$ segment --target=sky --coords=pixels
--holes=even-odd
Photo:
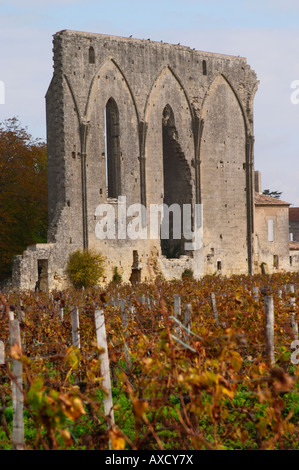
[[[142,0],[0,0],[0,121],[16,116],[33,137],[46,139],[45,95],[52,76],[52,36],[58,31],[65,29],[146,39],[184,45],[198,50],[243,56],[255,71],[260,82],[254,103],[255,169],[262,172],[262,188],[282,192],[281,199],[299,207],[299,0],[151,0],[146,2]]]

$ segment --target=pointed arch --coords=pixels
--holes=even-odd
[[[249,177],[251,170],[250,162],[248,156],[248,132],[250,128],[244,108],[240,99],[234,88],[224,74],[220,73],[215,77],[206,94],[201,111],[201,116],[204,121],[204,125],[200,145],[201,202],[203,207],[203,222],[206,232],[204,248],[207,269],[211,272],[217,271],[217,261],[221,261],[228,272],[238,269],[245,273],[249,265],[249,209],[251,186]],[[231,256],[227,256],[225,249],[227,241],[234,239],[234,243],[231,249]],[[210,255],[217,252],[217,259]]]
[[[106,68],[112,67],[116,70],[120,77],[125,83],[131,97],[135,111],[138,124],[140,122],[138,109],[134,95],[131,87],[124,73],[121,68],[118,64],[113,57],[109,57],[103,62],[97,70],[92,79],[90,85],[84,114],[88,117],[92,111],[91,108],[92,99],[95,92],[95,86],[97,81]]]
[[[169,65],[164,65],[160,70],[155,79],[153,82],[146,100],[144,110],[144,118],[146,122],[147,120],[147,114],[149,106],[149,103],[154,91],[159,85],[159,84],[168,72],[172,75],[183,92],[185,96],[188,106],[190,113],[190,117],[193,118],[194,116],[194,112],[187,92],[182,82],[178,76]]]
[[[194,158],[194,140],[192,131],[193,117],[193,111],[188,94],[181,80],[168,64],[161,68],[151,85],[144,106],[144,121],[148,123],[147,138],[147,144],[145,154],[145,169],[147,185],[146,190],[146,199],[152,204],[165,203],[168,207],[175,203],[180,209],[185,204],[194,204],[194,193],[192,183],[194,176],[194,166],[192,162]],[[172,243],[167,248],[175,249]],[[151,168],[157,168],[154,173]],[[179,251],[182,255],[181,245]]]
[[[87,173],[88,181],[94,181],[94,184],[89,184],[87,192],[88,204],[92,205],[99,196],[102,200],[111,199],[117,199],[121,194],[135,201],[140,199],[140,173],[138,169],[139,160],[138,121],[139,117],[133,93],[128,81],[120,68],[111,56],[97,67],[89,87],[87,99],[84,103],[85,109],[84,116],[89,125],[86,154],[88,162]],[[138,137],[133,139],[132,135]]]
[[[236,99],[240,107],[243,116],[246,133],[247,134],[250,128],[246,112],[245,111],[241,101],[234,87],[231,83],[229,79],[222,73],[218,72],[215,76],[209,87],[209,88],[205,94],[202,105],[201,111],[201,115],[204,120],[205,116],[205,105],[208,98],[210,94],[212,89],[216,86],[218,81],[222,79],[223,79],[230,88]]]
[[[79,108],[77,100],[72,86],[71,82],[66,74],[64,74],[64,78],[66,82],[72,98],[78,119],[79,125],[81,124],[81,117]]]
[[[106,153],[106,190],[108,198],[117,198],[120,194],[120,189],[121,185],[120,178],[120,136],[119,113],[117,104],[113,97],[110,97],[106,104],[105,111],[105,125]]]
[[[259,80],[258,83],[257,81],[252,89],[251,93],[248,98],[247,105],[247,110],[249,117],[249,121],[251,133],[252,136],[253,134],[253,103],[259,84]]]
[[[162,254],[168,258],[178,258],[185,253],[185,235],[183,227],[183,217],[184,207],[192,205],[192,193],[191,172],[180,144],[179,135],[176,128],[175,116],[172,107],[167,103],[160,117],[162,124],[162,160],[163,182],[163,204],[168,208],[174,208],[174,211],[165,211],[162,221],[161,228],[161,248]]]

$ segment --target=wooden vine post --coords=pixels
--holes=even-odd
[[[296,306],[295,291],[293,283],[288,286],[289,293],[290,291],[290,300],[291,320],[291,325],[293,332],[295,341],[296,340],[298,339],[298,324],[296,320]]]
[[[80,341],[79,322],[79,311],[78,307],[76,307],[72,309],[71,314],[72,334],[72,342],[73,346],[79,349],[80,349],[81,346]]]
[[[17,359],[13,358],[12,363],[12,372],[13,376],[12,383],[12,391],[13,413],[12,445],[14,450],[24,450],[24,431],[23,408],[23,394],[22,373],[23,371],[22,362]],[[21,352],[21,345],[19,321],[17,320],[9,320],[10,338],[10,346],[15,348],[15,353]]]
[[[63,322],[64,318],[64,308],[60,305],[58,310],[60,321]]]
[[[253,286],[252,290],[254,299],[257,303],[259,300],[259,288],[257,286]]]
[[[104,400],[104,408],[105,416],[109,416],[112,424],[114,423],[114,415],[113,408],[112,393],[109,361],[107,340],[106,333],[105,321],[104,312],[102,309],[95,309],[95,322],[97,343],[98,347],[104,350],[100,355],[101,365],[101,371],[103,379],[103,386],[106,391],[106,397]],[[107,427],[110,428],[110,426]]]
[[[175,294],[174,297],[174,317],[177,319],[179,319],[181,315],[181,298],[179,294]],[[181,330],[180,326],[176,324],[175,327],[175,333],[176,335],[181,336]]]
[[[190,303],[186,303],[185,305],[184,316],[184,325],[187,331],[188,330],[190,333],[191,329],[191,305]]]
[[[0,365],[4,365],[5,363],[5,346],[3,341],[0,341]]]
[[[216,302],[215,295],[216,294],[212,293],[210,294],[211,304],[215,320],[215,323],[218,327],[219,323],[218,314]]]
[[[131,371],[131,360],[130,351],[127,343],[127,339],[129,336],[128,325],[127,314],[126,305],[126,301],[121,299],[120,303],[121,315],[122,325],[124,333],[124,354],[127,370]]]
[[[275,363],[274,342],[274,304],[272,296],[265,296],[264,299],[265,321],[265,331],[266,349],[266,353],[269,366],[273,367]]]

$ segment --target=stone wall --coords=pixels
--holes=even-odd
[[[264,264],[267,272],[272,273],[291,270],[290,262],[289,237],[289,203],[267,196],[261,194],[257,194],[255,208],[255,272],[260,272],[261,264]]]
[[[63,289],[69,286],[69,282],[65,270],[65,264],[61,262],[62,256],[59,247],[53,243],[49,243],[47,244],[40,244],[29,246],[23,254],[15,257],[12,279],[12,286],[19,289],[24,290],[30,289],[31,290],[38,289],[44,291],[52,289]]]
[[[143,280],[162,273],[166,278],[180,277],[185,268],[192,269],[197,277],[207,273],[220,272],[224,274],[253,272],[254,205],[253,200],[253,100],[258,84],[255,72],[248,65],[245,58],[198,51],[184,46],[65,30],[54,35],[53,45],[54,59],[54,74],[46,96],[49,179],[49,231],[48,235],[54,266],[60,284],[69,254],[76,249],[91,248],[103,253],[107,260],[106,280],[110,281],[115,265],[126,282],[131,277],[134,253],[138,255]],[[186,249],[184,242],[188,240],[182,232],[183,242],[162,242],[158,239],[136,239],[128,238],[99,240],[95,232],[101,221],[97,207],[101,204],[108,204],[118,213],[118,196],[125,196],[127,207],[139,203],[146,207],[148,217],[151,205],[176,204],[181,208],[188,203],[192,209],[192,224],[190,228],[194,230],[196,205],[203,204],[203,243],[194,250]],[[136,214],[127,214],[125,224],[136,222]],[[48,287],[55,287],[57,283],[51,273]],[[22,255],[32,259],[32,253]]]

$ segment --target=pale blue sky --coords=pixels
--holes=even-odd
[[[228,1],[214,0],[154,0],[150,1],[134,0],[28,0],[0,0],[0,80],[5,83],[5,104],[0,104],[0,120],[18,115],[22,123],[34,137],[45,138],[46,133],[44,97],[52,75],[52,35],[62,29],[68,29],[123,36],[130,36],[186,45],[201,50],[244,56],[257,74],[260,84],[255,100],[255,168],[262,171],[262,188],[283,191],[282,198],[299,207],[299,106],[291,103],[291,82],[299,79],[299,0],[293,0],[232,0]]]

